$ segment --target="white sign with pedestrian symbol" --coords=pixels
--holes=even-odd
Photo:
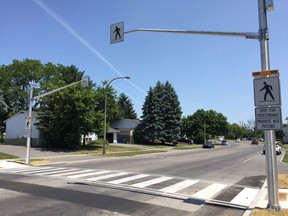
[[[25,119],[25,129],[30,129],[31,127],[31,120],[29,119]]]
[[[118,23],[112,24],[110,27],[110,41],[111,45],[113,43],[121,42],[124,41],[124,22],[120,22]]]
[[[25,118],[25,133],[27,137],[30,137],[31,131],[31,119],[29,119]]]
[[[273,77],[257,78],[254,79],[254,102],[255,106],[264,106],[281,105],[280,88],[280,83],[278,75],[277,77]]]

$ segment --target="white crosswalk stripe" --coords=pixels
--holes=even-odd
[[[160,189],[160,191],[170,193],[176,193],[176,192],[188,187],[200,181],[198,180],[184,180],[176,184]]]
[[[55,167],[44,167],[40,169],[37,167],[28,167],[30,168],[20,169],[12,169],[8,171],[12,173],[17,173],[21,174],[24,173],[22,174],[33,172],[37,172],[38,170],[38,172],[47,170],[47,171],[51,170],[55,170]]]
[[[35,170],[35,171],[40,169],[37,167],[29,167],[27,168],[17,169],[13,169],[9,170],[9,172],[16,173],[20,173],[29,172]],[[41,167],[41,170],[44,170],[42,171],[46,170],[55,169],[55,167]]]
[[[24,174],[34,174],[45,173],[49,173],[49,171],[52,172],[52,171],[56,171],[60,170],[62,171],[66,169],[64,168],[51,168],[51,167],[44,170],[42,169],[36,170],[38,169],[33,169],[29,171],[21,172]]]
[[[249,206],[255,198],[259,192],[260,190],[261,189],[248,188],[244,188],[241,192],[236,195],[230,202],[230,203],[240,205]]]
[[[172,177],[160,177],[158,178],[153,179],[146,181],[142,182],[131,185],[131,186],[135,187],[144,188],[154,184],[160,183],[168,180],[172,179]]]
[[[72,178],[72,179],[85,177],[93,175],[104,174],[112,172],[113,171],[99,171],[95,172],[92,172],[81,174],[74,175],[70,176],[71,175],[67,176],[68,178]]]
[[[72,169],[67,172],[65,172],[63,173],[50,175],[50,176],[55,177],[63,177],[75,174],[84,173],[88,173],[93,171],[95,170],[80,170],[78,169],[74,170],[76,169]]]
[[[96,177],[86,179],[89,181],[98,181],[110,178],[124,175],[129,174],[126,172],[123,172],[119,173],[107,175]]]
[[[228,186],[224,184],[212,183],[214,184],[212,184],[205,188],[192,195],[192,197],[196,197],[195,198],[206,200],[204,199],[210,199],[215,195],[226,187]]]
[[[83,180],[84,181],[96,182],[99,181],[117,185],[121,185],[127,187],[143,189],[147,188],[165,193],[176,194],[193,199],[199,199],[204,201],[215,200],[221,194],[218,199],[224,199],[222,195],[229,194],[230,201],[224,200],[222,201],[236,205],[245,206],[249,207],[250,205],[256,197],[260,190],[259,188],[251,188],[243,186],[241,191],[238,190],[234,192],[226,184],[214,183],[209,183],[196,179],[180,179],[176,177],[158,176],[150,174],[140,174],[125,172],[110,170],[99,170],[75,168],[55,167],[30,167],[26,168],[17,168],[9,170],[0,170],[0,172],[7,172],[22,175],[34,175],[54,177]],[[235,193],[234,198],[230,193]]]
[[[144,174],[138,174],[140,175],[136,175],[120,179],[114,180],[115,181],[110,181],[107,183],[115,184],[119,184],[134,180],[142,178],[149,176],[150,175]]]

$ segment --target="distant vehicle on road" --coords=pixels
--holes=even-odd
[[[275,145],[276,155],[280,155],[282,152],[281,146],[276,142],[275,144],[276,146]],[[264,143],[263,150],[263,154],[265,154],[265,148],[266,150],[265,145]]]
[[[182,137],[177,141],[182,142],[190,144],[193,144],[193,140],[188,138],[189,137],[183,136],[185,137]]]
[[[211,142],[207,142],[203,144],[203,148],[214,148],[215,147],[213,143]]]
[[[251,143],[251,145],[258,145],[259,143],[260,142],[256,139],[253,139]]]
[[[229,144],[227,140],[222,140],[221,143],[221,145],[228,145]]]

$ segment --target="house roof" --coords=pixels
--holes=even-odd
[[[117,120],[113,122],[111,122],[110,126],[114,128],[127,128],[134,129],[139,123],[140,125],[140,120],[136,119],[119,119],[121,120]]]
[[[110,127],[107,133],[120,133],[120,131]]]
[[[28,111],[21,111],[17,113],[4,121],[4,123],[5,123],[10,120],[16,117],[16,116],[25,114],[25,116],[28,116]],[[36,117],[37,115],[37,113],[36,112],[32,112],[32,117]]]

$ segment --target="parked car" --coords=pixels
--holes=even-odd
[[[282,152],[281,146],[276,142],[275,144],[276,146],[275,145],[276,155],[280,155]],[[265,144],[263,147],[263,154],[265,154]]]
[[[221,145],[228,145],[229,144],[227,140],[222,140],[221,143]]]
[[[193,144],[193,140],[188,138],[189,137],[183,136],[185,137],[182,137],[177,141],[182,142],[190,144]]]
[[[253,139],[251,143],[251,145],[258,145],[259,143],[260,142],[256,139]]]
[[[213,143],[211,142],[207,142],[203,144],[203,148],[214,148],[215,147]]]

